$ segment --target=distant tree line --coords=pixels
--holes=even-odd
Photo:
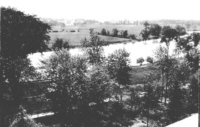
[[[161,26],[169,25],[172,26],[180,25],[185,27],[186,29],[191,31],[192,30],[200,30],[200,21],[198,20],[151,20],[137,21],[121,20],[120,20],[116,22],[106,21],[105,20],[104,24],[119,25],[133,25],[140,26],[144,24],[146,22],[148,22],[152,24],[159,24]]]
[[[183,27],[179,25],[175,26],[175,28],[174,28],[170,26],[161,26],[157,24],[150,24],[147,22],[146,22],[142,25],[144,25],[144,29],[141,31],[140,35],[142,36],[143,40],[156,39],[160,38],[164,41],[163,39],[166,39],[164,36],[168,36],[169,38],[170,39],[179,39],[177,38],[186,34],[186,29]],[[172,40],[168,40],[169,41],[170,41]],[[167,41],[167,40],[164,40],[166,41]]]
[[[115,37],[126,38],[130,38],[134,40],[136,39],[136,35],[132,34],[129,35],[128,32],[128,30],[119,30],[115,28],[110,32],[110,31],[105,29],[104,27],[99,34],[101,35]]]

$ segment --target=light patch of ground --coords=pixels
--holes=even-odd
[[[149,56],[154,57],[154,53],[157,48],[161,45],[161,46],[165,46],[165,43],[159,43],[159,40],[151,40],[147,41],[135,42],[136,43],[130,42],[117,44],[113,44],[106,46],[104,46],[104,50],[105,56],[107,56],[112,53],[116,50],[119,49],[123,49],[123,48],[127,50],[130,54],[129,59],[130,57],[130,64],[131,66],[140,65],[136,63],[136,61],[139,57],[143,57],[145,59]],[[31,60],[32,65],[35,67],[39,67],[41,64],[40,60],[43,60],[48,58],[53,52],[45,52],[43,53],[37,53],[31,54],[27,57]],[[83,55],[83,50],[79,48],[72,48],[74,49],[70,49],[69,51],[71,55]],[[169,54],[172,54],[175,48],[175,44],[176,43],[172,42],[170,44],[170,49]],[[145,65],[145,62],[144,63]]]

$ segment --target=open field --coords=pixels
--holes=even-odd
[[[56,38],[61,38],[67,41],[68,39],[69,41],[69,45],[74,46],[80,46],[81,43],[80,43],[84,38],[89,39],[90,36],[89,31],[90,30],[83,30],[79,32],[57,32],[53,33],[53,32],[49,34],[51,39],[50,42],[49,46],[53,45],[51,44],[54,43]],[[131,40],[129,39],[123,38],[113,37],[107,36],[103,36],[99,35],[100,39],[105,41],[108,42],[113,43],[117,42],[115,43],[120,42],[126,42]]]
[[[64,29],[66,31],[72,30],[76,30],[79,29],[81,31],[85,31],[83,30],[90,31],[88,30],[92,28],[93,30],[94,28],[94,31],[98,32],[102,32],[100,31],[104,28],[109,31],[112,32],[113,29],[115,28],[119,30],[128,30],[128,34],[135,34],[136,36],[140,36],[139,35],[141,31],[144,27],[145,26],[139,25],[140,26],[132,25],[117,25],[107,24],[109,25],[105,24],[90,24],[92,25],[87,25],[71,26],[67,26],[63,28],[55,26],[52,26],[52,30],[59,30]]]
[[[125,25],[109,25],[93,24],[95,25],[91,25],[73,26],[67,26],[63,28],[55,26],[52,27],[52,31],[59,31],[57,32],[53,32],[49,33],[49,34],[51,38],[51,43],[55,41],[56,38],[63,38],[64,40],[68,40],[70,41],[70,45],[76,46],[80,45],[80,41],[85,38],[89,38],[89,29],[93,28],[95,32],[102,32],[100,31],[104,28],[111,33],[114,28],[118,29],[119,31],[124,30],[128,30],[128,34],[135,34],[138,39],[141,39],[141,36],[139,36],[140,33],[143,28],[143,26]],[[102,40],[110,42],[123,42],[128,40],[130,39],[120,38],[114,37],[116,38],[105,36],[100,36]],[[73,31],[75,32],[70,32]]]

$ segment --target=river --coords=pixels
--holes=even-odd
[[[111,44],[107,46],[103,46],[104,50],[105,57],[112,53],[116,50],[119,49],[123,49],[123,48],[130,53],[129,60],[130,58],[130,65],[134,66],[139,65],[136,61],[139,57],[143,57],[145,59],[149,56],[155,58],[154,55],[155,50],[160,46],[158,45],[165,46],[165,43],[159,43],[159,40],[147,40],[149,41],[132,42],[121,43],[115,44]],[[54,52],[44,52],[41,54],[42,53],[37,53],[31,54],[27,57],[31,60],[31,64],[35,67],[39,67],[41,64],[40,60],[48,59],[48,57]],[[69,51],[71,55],[82,55],[83,53],[83,51],[79,48],[72,48],[74,49],[70,49]],[[171,42],[170,45],[169,55],[170,54],[172,54],[175,48],[175,42]],[[145,61],[144,63],[146,63]]]

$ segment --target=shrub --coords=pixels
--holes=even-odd
[[[137,63],[140,63],[140,67],[144,61],[144,59],[145,58],[141,57],[137,59]]]
[[[153,58],[149,56],[148,56],[146,60],[148,62],[152,64],[153,62]]]

